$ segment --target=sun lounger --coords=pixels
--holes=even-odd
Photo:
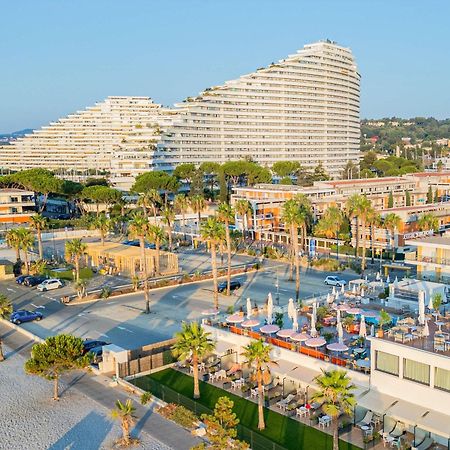
[[[434,443],[433,439],[429,437],[427,437],[416,447],[412,446],[411,449],[412,450],[426,450],[430,448]]]
[[[360,428],[363,426],[370,426],[373,416],[373,412],[371,411],[367,411],[363,419],[356,424],[356,426]]]
[[[404,429],[404,425],[400,422],[396,422],[395,426],[394,427],[389,434],[391,437],[396,438],[397,438],[403,435],[405,431]]]

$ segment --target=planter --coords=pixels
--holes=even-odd
[[[384,331],[381,329],[380,328],[377,332],[377,337],[382,338],[383,338],[384,334]]]

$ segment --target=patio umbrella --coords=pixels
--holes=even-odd
[[[206,316],[217,315],[219,312],[219,310],[214,308],[210,309],[204,310],[201,312],[201,315]]]
[[[365,275],[365,282],[368,282],[368,277],[369,276]]]
[[[290,297],[288,304],[287,312],[288,316],[292,321],[293,318],[293,312],[295,308],[293,299],[291,298]]]
[[[310,332],[311,336],[315,337],[316,335],[317,337],[316,323],[316,319],[317,307],[315,301],[313,304],[313,309],[311,317]]]
[[[386,280],[386,283],[390,283],[390,277],[388,273]]]
[[[351,308],[347,310],[347,312],[348,314],[357,315],[362,313],[363,312],[362,309],[354,307],[355,308]]]
[[[337,325],[338,341],[339,343],[343,343],[344,333],[343,329],[342,322],[338,322]]]
[[[337,301],[339,299],[340,295],[339,296],[339,291],[337,291],[335,295],[335,301]]]
[[[359,336],[364,338],[367,337],[367,333],[365,320],[364,315],[361,315],[360,327],[359,332]]]
[[[340,309],[338,309],[336,310],[337,314],[336,319],[337,320],[337,324],[340,323],[341,323],[341,313]]]
[[[336,306],[333,308],[336,310],[338,310],[342,312],[346,312],[351,308],[347,305],[345,304],[341,304]]]
[[[424,325],[425,323],[425,292],[421,289],[418,294],[418,308],[419,306],[418,318],[419,324]]]
[[[429,299],[428,308],[429,310],[433,310],[434,309],[433,306],[432,296],[430,294]]]
[[[306,333],[297,333],[293,335],[292,335],[290,339],[293,341],[300,342],[304,342],[310,339],[312,337]]]
[[[268,294],[267,311],[267,322],[269,325],[272,324],[273,318],[272,319],[273,309],[273,302],[271,293]]]
[[[326,340],[324,338],[320,337],[314,337],[316,338],[307,339],[309,340],[305,341],[305,344],[310,347],[318,347],[322,346],[326,344]]]
[[[234,314],[227,317],[226,320],[229,323],[240,323],[244,321],[244,317],[239,314]]]
[[[327,304],[332,304],[334,300],[332,296],[331,297],[330,293],[327,293],[326,300]]]
[[[364,317],[373,318],[377,318],[378,316],[377,312],[373,311],[363,311],[363,313]]]
[[[295,332],[295,331],[291,329],[281,329],[276,333],[278,337],[285,338],[289,338],[296,333]]]
[[[363,286],[360,291],[360,296],[363,297],[364,297],[365,293]]]
[[[343,283],[341,286],[341,293],[345,293],[345,287]]]
[[[397,275],[394,280],[394,286],[397,287],[398,287],[398,283],[399,281]]]
[[[252,307],[250,298],[247,298],[246,305],[247,315],[247,319],[250,319],[252,315]]]
[[[294,306],[293,313],[292,324],[292,328],[296,333],[298,330],[298,313],[296,308]]]
[[[245,328],[252,328],[257,326],[261,323],[258,320],[254,319],[248,319],[250,320],[245,320],[245,321],[241,323],[241,326]]]
[[[430,334],[429,329],[428,322],[426,319],[425,322],[424,328],[422,334],[424,337],[428,337]]]
[[[380,272],[377,272],[376,277],[376,281],[380,281]]]
[[[347,351],[349,347],[342,343],[336,342],[334,343],[328,344],[327,347],[328,350],[333,351],[340,352]]]
[[[277,325],[273,325],[269,324],[262,327],[260,329],[261,332],[266,334],[270,334],[278,332],[280,329]]]
[[[354,284],[353,283],[352,294],[356,295],[356,285]]]
[[[375,326],[373,323],[370,328],[370,334],[371,336],[375,336]]]
[[[334,295],[336,295],[336,288],[337,287],[333,286],[332,293]]]

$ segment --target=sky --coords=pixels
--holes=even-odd
[[[0,7],[0,133],[38,127],[103,99],[109,95],[135,95],[152,97],[155,102],[170,105],[213,85],[217,85],[283,58],[309,43],[324,39],[331,39],[353,50],[361,76],[361,114],[362,118],[431,116],[442,118],[450,117],[449,56],[450,33],[449,28],[450,2],[445,0],[143,0],[4,0]]]

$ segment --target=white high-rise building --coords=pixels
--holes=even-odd
[[[360,88],[360,77],[351,51],[328,41],[307,45],[297,53],[248,75],[205,90],[195,97],[190,97],[178,106],[181,111],[158,145],[152,166],[169,170],[180,163],[190,162],[199,164],[206,160],[219,162],[249,158],[267,166],[281,160],[296,160],[306,167],[313,167],[321,163],[332,176],[339,176],[347,161],[359,162],[360,128],[359,110]]]

